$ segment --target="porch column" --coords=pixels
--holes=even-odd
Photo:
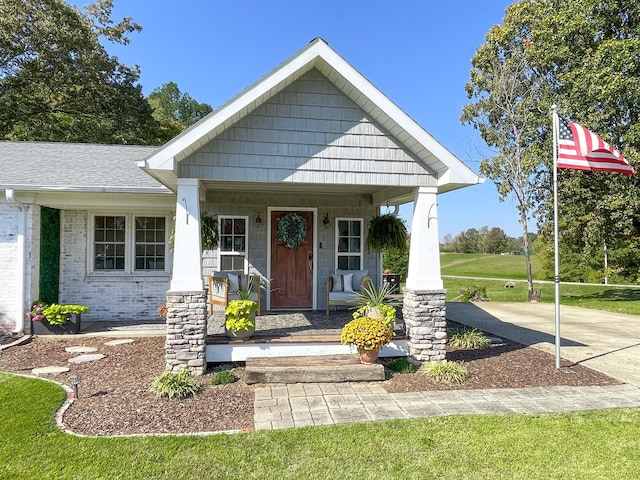
[[[170,287],[170,291],[203,291],[203,283],[201,263],[200,208],[199,179],[178,179],[178,188],[177,192],[174,247],[173,272]]]
[[[411,356],[420,361],[441,361],[445,359],[446,337],[446,314],[445,295],[440,268],[437,205],[437,187],[419,187],[414,196],[414,209],[411,227],[411,235],[408,272],[404,295],[403,316],[409,340],[409,348]]]
[[[174,247],[173,272],[169,290],[167,294],[167,338],[165,344],[166,370],[177,372],[185,368],[193,374],[200,375],[206,372],[206,301],[202,275],[201,259],[200,212],[199,179],[178,179]]]
[[[419,187],[414,197],[414,208],[411,228],[408,272],[406,287],[415,290],[425,290],[442,289],[443,285],[441,277],[439,253],[438,221],[437,214],[437,189],[433,187]]]

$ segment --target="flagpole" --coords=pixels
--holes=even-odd
[[[555,313],[555,365],[558,370],[560,367],[560,344],[561,340],[560,333],[560,287],[559,264],[558,203],[557,180],[558,137],[559,125],[557,110],[557,106],[552,104],[553,144],[553,193],[554,215],[554,273]]]

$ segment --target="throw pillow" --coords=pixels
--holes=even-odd
[[[352,273],[353,277],[352,281],[353,291],[359,292],[361,289],[361,282],[364,277],[369,275],[369,270],[342,270],[336,269],[336,275],[342,275]]]
[[[332,288],[332,292],[353,292],[353,274],[352,273],[348,274],[340,275],[332,274],[333,283]]]

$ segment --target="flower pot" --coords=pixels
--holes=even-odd
[[[377,360],[379,353],[379,349],[373,350],[360,350],[359,348],[360,359],[360,363],[365,364],[375,364]]]
[[[235,332],[230,332],[232,331],[227,330],[227,334],[229,338],[234,339],[245,339],[251,337],[255,332],[255,325],[251,328],[246,330],[239,330]]]
[[[61,325],[51,325],[45,321],[32,321],[30,334],[41,335],[54,335],[75,334],[80,333],[81,327],[81,314],[76,314],[72,313],[68,315],[66,323]]]

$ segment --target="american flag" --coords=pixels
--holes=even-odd
[[[610,146],[597,135],[576,123],[568,121],[559,116],[558,155],[557,168],[563,168],[613,172],[634,175],[634,170],[624,157],[616,150]]]

